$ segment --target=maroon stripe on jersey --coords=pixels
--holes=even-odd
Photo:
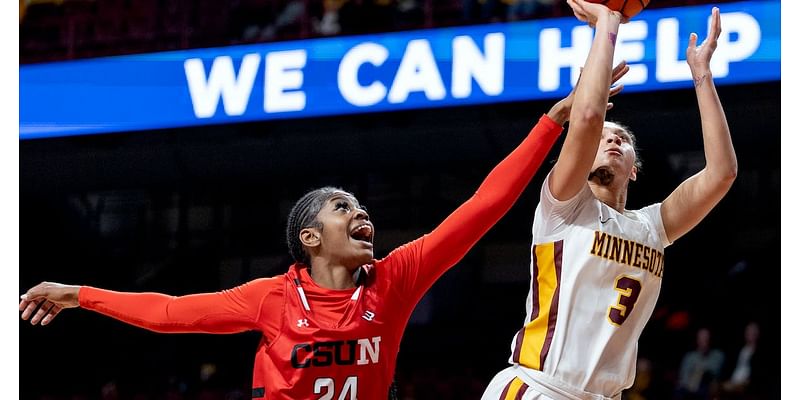
[[[539,313],[539,297],[538,274],[539,269],[538,266],[538,261],[536,255],[536,245],[533,246],[532,253],[532,274],[531,278],[532,290],[532,308],[530,322],[534,321],[538,317]]]
[[[514,396],[514,400],[521,400],[523,397],[528,388],[528,385],[524,383],[523,383],[519,389],[515,397]]]
[[[550,307],[547,333],[540,356],[540,368],[543,369],[546,357],[549,351],[555,331],[558,309],[560,291],[560,287],[562,263],[563,240],[554,242],[554,253],[553,257],[556,275],[556,286]]]
[[[520,363],[520,356],[523,339],[524,334],[525,330],[524,324],[523,326],[517,333],[515,337],[515,346],[514,351],[512,356],[512,360],[516,363]]]
[[[512,378],[507,384],[501,394],[499,398],[500,400],[504,400],[506,397],[510,388],[511,384],[513,383],[516,378]]]
[[[536,256],[536,245],[534,245],[531,252],[532,258],[531,257],[532,263],[531,282],[532,308],[530,322],[534,320],[539,315],[539,307],[538,278],[538,264]],[[515,349],[512,358],[515,363],[519,363],[522,344],[524,338],[525,326],[523,326],[517,333],[516,338]]]

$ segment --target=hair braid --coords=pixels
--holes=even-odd
[[[331,187],[323,187],[308,192],[297,201],[292,208],[288,216],[286,232],[286,239],[289,251],[295,261],[306,265],[310,265],[310,259],[308,254],[299,238],[299,234],[302,229],[313,227],[321,228],[321,224],[317,220],[317,216],[327,200],[337,193],[349,193],[339,188]]]

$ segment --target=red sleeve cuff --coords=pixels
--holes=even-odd
[[[97,290],[89,286],[80,286],[78,296],[79,306],[83,308],[90,308],[91,303],[92,291]]]
[[[554,131],[555,134],[560,134],[563,130],[563,126],[562,126],[550,118],[547,114],[543,114],[538,123],[544,124],[541,126],[551,132]]]

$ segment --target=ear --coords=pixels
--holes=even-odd
[[[321,242],[320,237],[320,233],[317,228],[305,228],[300,231],[299,236],[300,241],[304,246],[312,248],[319,246]]]
[[[629,179],[632,181],[636,181],[637,177],[638,169],[636,166],[633,166],[631,172],[629,176]]]

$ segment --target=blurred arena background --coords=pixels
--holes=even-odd
[[[431,229],[474,191],[488,171],[517,144],[557,97],[518,101],[208,125],[19,140],[20,293],[44,280],[132,291],[156,291],[176,295],[225,289],[252,279],[284,273],[290,262],[284,241],[285,218],[293,202],[311,188],[330,184],[354,192],[369,209],[376,226],[376,257]],[[711,347],[725,353],[724,367],[708,381],[721,385],[731,377],[749,322],[760,326],[759,356],[752,366],[750,399],[778,399],[780,383],[780,83],[778,79],[718,86],[739,159],[739,176],[732,189],[705,221],[666,251],[666,268],[658,306],[640,340],[637,382],[623,399],[686,399],[677,389],[681,360],[696,347],[696,332],[703,327],[711,331]],[[571,17],[567,4],[557,0],[323,0],[62,0],[20,0],[20,68],[99,57],[389,32]],[[45,329],[20,320],[20,398],[41,400],[126,399],[247,399],[257,333],[219,336],[154,334],[93,313],[69,310]],[[524,317],[528,278],[530,223],[545,172],[543,168],[510,212],[459,263],[436,284],[417,308],[404,337],[396,372],[401,399],[477,399],[492,376],[506,364],[511,339]],[[641,144],[644,169],[629,198],[629,209],[662,200],[682,179],[702,167],[702,144],[695,96],[690,87],[622,93],[608,117],[630,126]],[[717,4],[725,11],[726,2],[655,0],[648,9]],[[43,378],[43,363],[58,365],[59,371]]]

